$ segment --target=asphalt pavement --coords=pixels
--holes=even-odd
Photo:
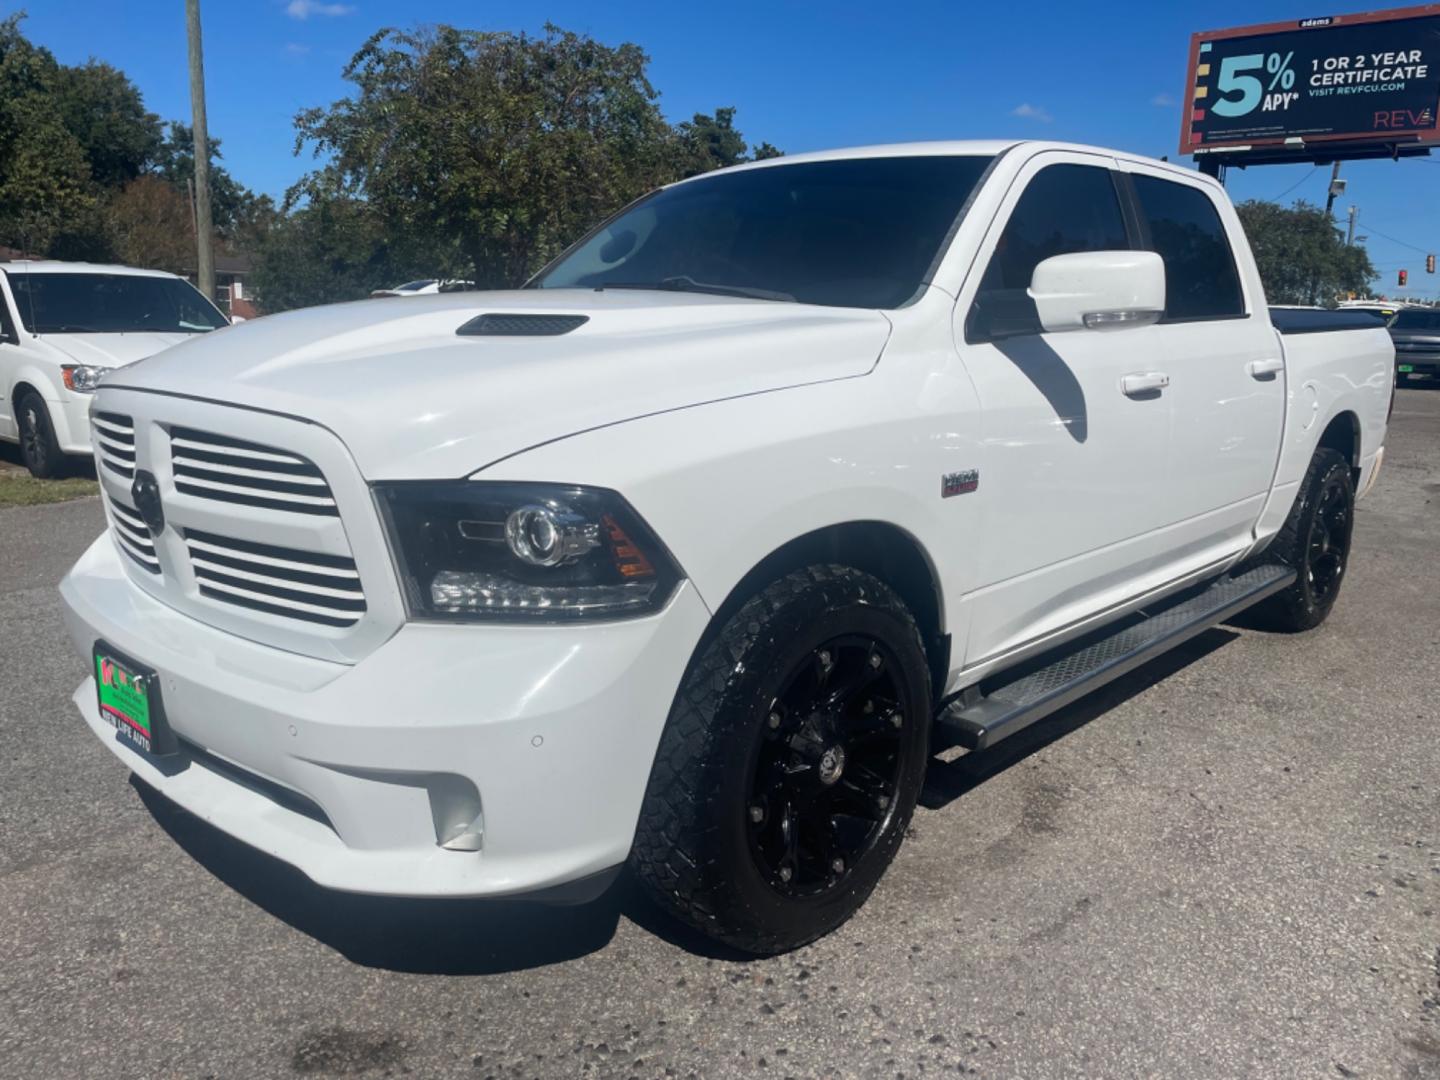
[[[1331,620],[1303,637],[1219,627],[992,751],[934,766],[912,835],[869,904],[853,922],[813,947],[758,962],[723,953],[667,922],[624,881],[589,908],[549,909],[513,903],[392,901],[326,893],[286,866],[248,850],[142,788],[80,722],[68,698],[86,670],[63,634],[55,582],[104,524],[95,499],[0,512],[0,1078],[360,1076],[475,1077],[924,1077],[1440,1077],[1440,389],[1400,392],[1385,467],[1376,490],[1359,508],[1352,569]]]

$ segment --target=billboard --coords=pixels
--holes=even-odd
[[[1279,149],[1335,142],[1376,145],[1440,141],[1440,4],[1352,15],[1314,17],[1192,35],[1180,153],[1194,154],[1216,149],[1247,147]]]

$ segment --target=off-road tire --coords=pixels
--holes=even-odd
[[[670,711],[648,782],[630,862],[635,877],[662,908],[712,938],[750,954],[771,955],[804,945],[841,925],[864,903],[896,853],[910,820],[927,765],[931,711],[929,674],[922,638],[912,615],[895,591],[871,575],[840,565],[814,565],[790,573],[752,595],[696,652]],[[895,793],[867,851],[826,894],[800,897],[782,895],[766,880],[754,857],[745,824],[755,761],[777,688],[816,647],[839,634],[859,634],[880,643],[892,658],[894,684],[908,698],[896,754]]]
[[[46,405],[40,395],[32,390],[22,394],[18,400],[16,414],[22,459],[32,475],[39,479],[50,479],[63,475],[66,466],[65,457],[58,444]]]
[[[1348,565],[1354,519],[1355,493],[1350,465],[1340,453],[1322,446],[1315,454],[1300,485],[1300,493],[1283,527],[1261,557],[1269,561],[1278,561],[1297,570],[1297,580],[1292,586],[1268,599],[1253,610],[1254,625],[1281,632],[1302,632],[1319,626],[1329,614],[1339,594]],[[1322,501],[1330,491],[1338,491],[1345,515],[1343,534],[1338,540],[1342,560],[1339,575],[1322,596],[1317,594],[1309,555]]]

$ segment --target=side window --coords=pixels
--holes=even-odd
[[[1200,188],[1142,175],[1131,175],[1141,214],[1148,226],[1151,249],[1161,256],[1165,265],[1167,286],[1165,322],[1215,318],[1244,316],[1243,295],[1233,254],[1222,222],[1211,198]]]
[[[966,340],[973,343],[1001,337],[1042,333],[1034,302],[1027,295],[1035,267],[1044,259],[1060,254],[1130,249],[1121,205],[1109,170],[1097,166],[1058,164],[1045,167],[1030,180],[1014,208],[985,271],[966,324]]]

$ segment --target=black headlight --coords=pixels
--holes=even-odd
[[[418,618],[465,620],[554,621],[621,618],[654,612],[668,600],[682,576],[673,559],[637,514],[613,491],[575,486],[478,481],[380,483],[374,489],[388,531],[411,615]]]

